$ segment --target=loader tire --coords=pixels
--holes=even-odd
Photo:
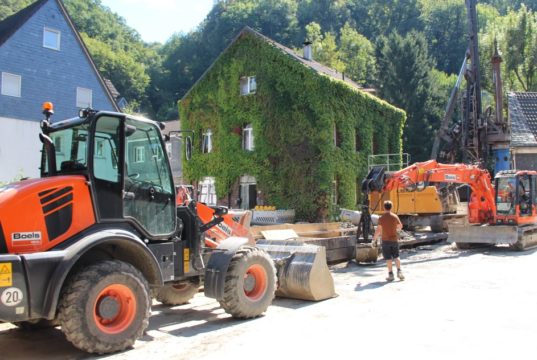
[[[148,324],[150,309],[149,285],[143,275],[133,266],[125,262],[114,260],[109,260],[96,263],[76,273],[68,282],[62,291],[59,307],[59,319],[62,330],[69,341],[76,347],[86,352],[102,354],[120,351],[132,346],[137,339],[141,337]]]
[[[199,280],[195,282],[183,282],[176,284],[170,284],[160,287],[157,291],[155,299],[165,305],[175,306],[176,305],[182,305],[188,303],[198,292],[200,284]]]
[[[224,291],[224,297],[219,302],[226,312],[236,318],[251,318],[259,316],[264,313],[274,298],[276,285],[276,271],[272,260],[268,254],[261,250],[250,246],[244,246],[239,249],[232,259],[225,278]]]

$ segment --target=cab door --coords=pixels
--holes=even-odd
[[[175,196],[173,190],[173,181],[168,159],[159,129],[156,124],[127,118],[125,122],[125,141],[124,154],[125,158],[124,175],[123,210],[124,217],[135,221],[154,237],[169,236],[174,232],[176,223],[175,204]]]

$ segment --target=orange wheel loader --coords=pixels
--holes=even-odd
[[[261,315],[273,301],[276,284],[276,273],[273,260],[265,251],[250,245],[247,238],[229,237],[213,247],[205,246],[205,231],[222,222],[227,208],[214,207],[211,221],[202,221],[199,216],[196,201],[178,206],[171,172],[160,123],[119,113],[82,110],[78,117],[51,124],[52,105],[46,102],[40,137],[43,144],[41,178],[21,181],[0,188],[0,321],[14,323],[22,327],[34,327],[50,324],[59,324],[67,339],[78,348],[91,353],[110,353],[128,348],[141,336],[148,325],[152,296],[166,304],[183,304],[194,296],[203,280],[205,295],[217,299],[226,312],[237,318],[251,318]]]

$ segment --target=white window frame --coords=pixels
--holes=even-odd
[[[143,146],[136,146],[134,149],[135,153],[134,154],[134,163],[141,163],[145,162],[145,147]]]
[[[80,87],[76,87],[76,107],[85,109],[86,108],[92,108],[92,99],[93,101],[92,89]],[[87,101],[88,99],[83,99],[82,97],[83,95],[88,96],[89,94],[89,104]]]
[[[243,150],[250,151],[254,151],[255,147],[255,142],[252,124],[248,124],[243,128],[242,133],[242,142]]]
[[[16,97],[21,97],[21,92],[22,76],[5,72],[2,72],[1,81],[1,95]]]
[[[43,34],[43,47],[46,48],[54,50],[60,51],[61,37],[61,31],[54,29],[46,27],[44,27]],[[56,46],[50,44],[46,42],[47,34],[54,35],[56,35]]]
[[[212,140],[213,134],[211,129],[207,129],[207,131],[203,134],[202,141],[202,153],[211,153],[213,149],[213,144]]]
[[[257,85],[256,76],[249,76],[247,77],[245,76],[240,78],[240,91],[241,95],[245,96],[246,95],[255,94],[257,90]]]

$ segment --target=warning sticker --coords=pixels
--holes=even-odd
[[[0,287],[7,287],[12,286],[12,264],[10,263],[0,263]]]

